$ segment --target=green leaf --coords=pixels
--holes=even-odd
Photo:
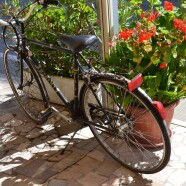
[[[142,4],[142,0],[131,0],[131,3],[136,4]]]
[[[159,0],[146,0],[152,5],[150,6],[155,5],[160,5],[161,3],[161,1]]]
[[[177,51],[177,47],[176,44],[173,48],[172,52],[173,56],[173,58],[177,58],[178,54]]]
[[[160,62],[160,58],[156,56],[153,56],[150,58],[153,64],[158,64]]]

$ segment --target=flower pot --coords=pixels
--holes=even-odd
[[[160,147],[163,145],[161,136],[161,132],[159,128],[154,122],[155,121],[152,115],[147,112],[145,114],[144,111],[142,108],[137,108],[137,113],[138,114],[134,115],[135,123],[134,130],[133,128],[134,135],[133,137],[141,144],[145,147]],[[166,117],[166,119],[165,120],[169,131],[169,135],[170,137],[172,136],[172,132],[170,127],[173,118],[174,112],[175,107],[178,105],[179,101],[177,101],[172,104],[165,107]],[[139,134],[143,134],[144,137],[140,137]],[[140,114],[140,118],[139,116]],[[136,120],[135,118],[136,116]]]

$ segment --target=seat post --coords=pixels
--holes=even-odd
[[[77,116],[78,114],[78,109],[79,105],[78,105],[79,103],[78,98],[79,82],[79,67],[78,58],[78,54],[74,54],[74,107],[73,105],[74,111],[74,115]]]

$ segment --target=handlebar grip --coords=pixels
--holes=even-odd
[[[59,3],[59,1],[57,0],[42,0],[38,2],[42,5],[58,5]]]

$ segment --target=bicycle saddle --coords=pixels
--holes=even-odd
[[[92,44],[96,41],[97,41],[97,37],[93,35],[81,35],[77,36],[69,35],[60,35],[59,40],[60,38],[60,42],[64,44],[71,50],[73,54],[76,54]]]

